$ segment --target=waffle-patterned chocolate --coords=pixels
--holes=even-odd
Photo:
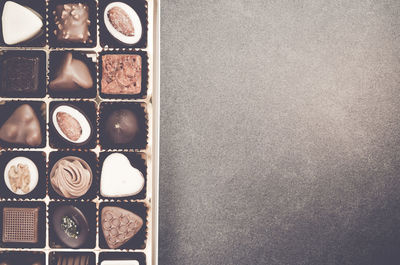
[[[3,222],[2,237],[2,241],[6,243],[8,242],[21,243],[38,243],[38,216],[39,208],[7,208],[3,208]]]

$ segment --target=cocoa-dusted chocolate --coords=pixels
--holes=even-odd
[[[132,95],[141,93],[142,73],[142,56],[135,54],[107,54],[102,56],[102,71],[101,88],[101,92],[105,94],[109,94]]]
[[[27,104],[23,104],[14,111],[14,112],[0,128],[0,139],[7,142],[12,143],[33,146],[39,146],[42,142],[42,135],[39,121],[34,111],[31,106]]]
[[[88,89],[93,87],[93,80],[91,74],[87,65],[82,61],[78,59],[73,58],[73,54],[70,52],[66,52],[58,62],[57,69],[54,79],[50,81],[49,85],[49,89],[53,91],[77,91],[81,89]]]
[[[139,216],[128,210],[119,207],[107,206],[102,209],[101,214],[101,224],[104,237],[108,246],[113,249],[118,248],[127,242],[135,236],[139,231],[143,225],[143,219]]]
[[[91,42],[89,28],[90,23],[89,16],[89,8],[87,4],[81,3],[67,3],[65,4],[57,5],[55,12],[54,10],[56,28],[54,34],[56,35],[58,42],[63,42],[84,43]]]
[[[39,208],[24,208],[4,207],[3,210],[3,221],[2,234],[2,241],[6,243],[38,243],[38,220]]]
[[[74,248],[78,248],[84,244],[87,241],[90,231],[88,222],[85,216],[80,209],[71,205],[61,205],[56,208],[53,213],[51,217],[50,223],[54,232],[60,241],[68,247]]]
[[[39,79],[39,73],[40,61],[39,57],[32,57],[16,56],[7,58],[2,61],[1,82],[2,93],[12,96],[13,93],[33,93],[38,91]]]
[[[126,144],[132,142],[139,131],[139,127],[137,118],[135,114],[131,110],[127,109],[119,109],[114,111],[106,118],[105,125],[105,134],[109,142],[113,144]]]

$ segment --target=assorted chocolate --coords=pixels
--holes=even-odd
[[[128,157],[121,153],[112,153],[107,156],[103,162],[101,173],[100,188],[100,194],[104,197],[127,197],[136,195],[141,192],[144,187],[145,179],[141,171],[134,167],[132,165]]]
[[[15,255],[8,251],[0,251],[0,265],[26,264],[39,265],[49,264],[66,265],[142,265],[146,263],[145,253],[124,253],[119,257],[106,255],[97,262],[94,253],[99,243],[101,251],[108,249],[136,250],[146,248],[148,203],[146,195],[147,172],[146,153],[148,130],[146,108],[147,101],[131,102],[127,100],[147,97],[148,59],[145,51],[99,51],[100,47],[118,47],[147,48],[147,1],[138,0],[136,4],[132,1],[58,0],[38,0],[36,4],[26,0],[1,2],[0,9],[2,13],[0,46],[12,46],[0,52],[0,97],[4,98],[0,103],[0,150],[0,172],[4,173],[0,181],[0,247],[16,249]],[[44,253],[24,251],[18,249],[44,248],[46,244],[54,250],[46,263]],[[85,249],[89,252],[74,251],[70,249]],[[25,98],[38,98],[24,102]],[[37,47],[23,50],[20,47]],[[97,22],[101,23],[97,33]],[[96,43],[100,34],[100,45]]]
[[[107,206],[102,209],[101,214],[101,225],[104,237],[108,246],[113,249],[121,246],[127,242],[134,237],[143,225],[143,219],[139,216],[130,211],[117,207],[111,207]]]
[[[139,103],[114,103],[104,102],[100,104],[100,110],[99,129],[102,133],[99,135],[100,145],[105,149],[142,149],[146,148],[147,124],[147,119],[143,105]]]
[[[74,92],[84,89],[88,89],[92,88],[94,84],[90,70],[86,63],[81,60],[74,58],[72,52],[64,52],[56,63],[58,64],[53,66],[57,69],[53,80],[50,81],[49,85],[49,89],[53,91],[64,92]]]
[[[100,38],[100,44],[104,47],[121,48],[119,47],[136,48],[145,48],[147,44],[147,4],[146,0],[135,0],[134,2],[127,0],[103,0],[99,2],[99,18],[100,28],[99,32]]]
[[[20,247],[24,248],[31,247],[44,247],[45,239],[44,235],[45,223],[45,206],[43,202],[23,202],[0,202],[1,220],[1,242],[0,247]]]
[[[4,207],[3,210],[3,221],[2,238],[2,242],[7,243],[7,242],[22,243],[38,243],[38,220],[39,208],[26,208]]]
[[[69,199],[74,198],[78,198],[84,195],[89,189],[92,183],[93,174],[91,169],[87,162],[82,159],[78,157],[72,156],[67,156],[57,161],[53,167],[50,173],[50,181],[53,188],[59,195]]]
[[[52,12],[55,16],[55,21],[56,29],[53,33],[57,36],[57,40],[61,42],[76,42],[80,43],[93,42],[90,38],[89,26],[91,22],[89,19],[89,8],[87,4],[81,3],[68,3],[57,5],[55,11]]]
[[[28,104],[23,104],[17,108],[5,122],[1,125],[0,130],[0,139],[6,142],[25,146],[36,147],[42,145],[42,131],[40,123],[38,118],[33,108]]]
[[[28,41],[42,34],[43,32],[43,18],[35,11],[28,7],[24,6],[12,1],[7,1],[4,5],[2,15],[2,33],[5,44],[10,45],[14,45],[19,43]]]
[[[14,92],[32,93],[38,91],[39,81],[39,71],[40,57],[29,57],[17,56],[4,59],[2,62],[2,67],[3,71],[1,72],[2,84],[3,93],[10,94]]]
[[[55,232],[57,238],[66,246],[72,248],[78,248],[82,246],[87,240],[90,232],[89,225],[88,221],[82,211],[76,207],[71,205],[63,205],[55,208],[54,212],[52,214],[50,223],[54,232]]]
[[[4,252],[0,252],[0,264],[3,265],[44,265],[46,264],[45,259],[45,254],[44,252],[40,252],[32,251],[33,252],[23,251],[18,252],[12,251],[2,251]]]
[[[50,255],[49,259],[50,259],[49,265],[94,265],[95,263],[95,258],[94,253],[84,252],[51,252]]]
[[[104,22],[107,29],[110,34],[117,40],[123,43],[131,45],[137,43],[141,39],[142,35],[142,27],[140,19],[138,15],[134,9],[129,5],[125,3],[121,2],[112,2],[105,7],[104,14]]]
[[[102,56],[102,71],[101,88],[101,92],[105,94],[110,94],[125,95],[123,94],[132,95],[138,94],[141,92],[142,80],[142,59],[140,55],[134,54],[107,54]]]
[[[50,129],[49,133],[50,139],[50,146],[57,148],[68,148],[79,147],[88,149],[96,147],[96,121],[97,115],[95,102],[89,101],[81,101],[77,102],[54,102],[50,103],[50,122],[49,120]],[[94,125],[92,121],[95,121]]]
[[[44,97],[46,93],[45,88],[45,81],[46,77],[45,74],[46,54],[42,51],[6,51],[0,58],[0,96],[11,97],[9,98],[25,97],[36,98]]]
[[[39,174],[38,169],[35,163],[31,159],[24,157],[19,156],[12,159],[8,162],[5,168],[4,172],[4,176],[5,182],[9,190],[18,195],[22,195],[27,194],[34,190],[38,182]]]

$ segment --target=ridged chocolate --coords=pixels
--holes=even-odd
[[[69,253],[65,253],[61,254],[58,254],[56,258],[57,265],[88,265],[89,263],[89,255],[84,253],[83,254]]]

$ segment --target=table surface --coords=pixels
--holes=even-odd
[[[329,1],[321,0],[273,1],[269,0],[187,1],[163,0],[161,6],[161,139],[159,264],[348,264],[373,265],[399,264],[400,255],[400,0],[342,0]]]

